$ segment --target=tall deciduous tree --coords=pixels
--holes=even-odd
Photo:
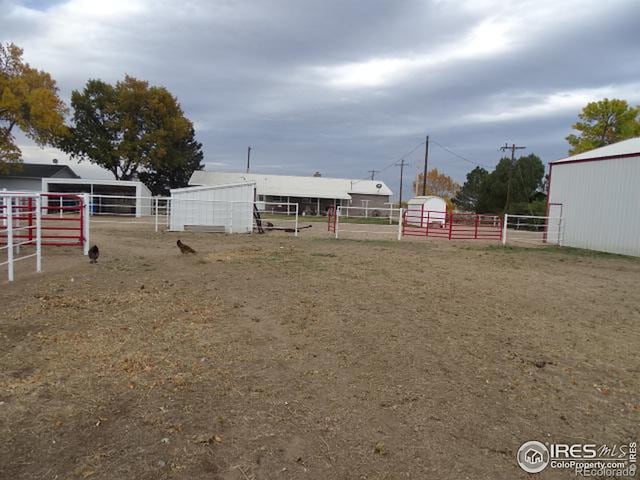
[[[187,186],[192,173],[196,170],[200,170],[204,167],[203,160],[202,144],[196,141],[195,136],[195,130],[191,128],[188,136],[181,139],[175,144],[172,147],[162,161],[156,163],[153,168],[142,171],[138,175],[140,179],[151,191],[155,195],[168,195],[170,189],[183,187]]]
[[[600,101],[588,103],[579,115],[579,121],[571,127],[578,131],[579,135],[571,134],[565,138],[571,146],[569,153],[573,155],[640,135],[640,108],[631,108],[625,100],[606,98]]]
[[[423,192],[423,173],[419,173],[413,183],[413,190],[418,195],[433,195],[442,197],[448,200],[452,199],[457,193],[460,187],[452,178],[438,171],[437,168],[427,171],[426,192]]]
[[[70,129],[70,135],[61,142],[60,147],[74,158],[92,162],[112,172],[116,179],[131,180],[141,171],[165,170],[182,166],[186,160],[184,155],[174,155],[178,145],[188,140],[193,128],[192,123],[185,117],[177,100],[163,87],[149,86],[148,82],[126,76],[114,86],[99,80],[90,80],[82,92],[76,91],[72,92],[73,125]]]
[[[454,198],[453,203],[461,210],[469,212],[478,212],[478,201],[480,196],[482,185],[490,173],[483,168],[478,166],[467,174],[465,182]]]
[[[12,130],[16,127],[24,132],[26,136],[40,146],[53,144],[57,138],[65,133],[64,118],[66,107],[59,97],[56,83],[48,73],[33,68],[22,60],[23,50],[12,43],[5,44],[0,43],[0,172],[7,171],[11,166],[21,163],[21,152],[15,141]]]

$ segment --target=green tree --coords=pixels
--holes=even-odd
[[[640,108],[631,108],[625,100],[606,99],[600,101],[588,103],[579,115],[579,121],[571,127],[578,131],[580,135],[570,134],[565,138],[572,147],[568,152],[572,155],[587,151],[640,135]]]
[[[188,186],[189,179],[195,170],[201,170],[204,166],[202,162],[204,156],[202,150],[202,144],[196,141],[195,136],[195,130],[191,128],[188,136],[181,139],[171,148],[169,152],[161,161],[156,163],[152,169],[141,171],[138,175],[140,179],[151,191],[155,195],[168,195],[170,189]]]
[[[481,191],[482,185],[490,173],[480,166],[476,167],[467,174],[465,182],[454,198],[453,201],[457,208],[469,212],[478,212],[478,203]]]
[[[126,76],[114,86],[99,80],[90,80],[82,92],[76,91],[72,92],[73,122],[69,135],[60,142],[60,148],[78,160],[87,160],[112,172],[116,179],[129,180],[142,171],[166,170],[182,165],[186,160],[185,156],[174,154],[180,144],[188,139],[193,129],[192,123],[185,117],[177,100],[163,87],[149,86],[148,82]]]
[[[21,164],[21,151],[15,143],[13,132],[14,126],[21,130],[39,146],[52,145],[65,131],[64,118],[66,107],[59,97],[56,83],[48,73],[33,68],[22,60],[23,50],[12,43],[5,44],[0,43],[0,173],[8,171],[10,167]]]
[[[477,208],[477,212],[490,213],[516,213],[513,209],[520,209],[522,204],[529,205],[538,200],[542,192],[545,167],[539,157],[533,154],[518,158],[512,166],[511,158],[502,158],[499,162],[494,171],[487,176],[481,185]],[[507,193],[509,189],[511,193],[509,203],[507,205]],[[530,210],[534,207],[526,207]]]

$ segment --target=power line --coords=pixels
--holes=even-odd
[[[429,140],[433,143],[434,143],[444,150],[456,157],[464,161],[474,165],[479,166],[490,169],[494,167],[492,167],[475,161],[473,161],[455,152],[449,148],[432,139]]]
[[[424,145],[424,142],[421,142],[408,152],[384,167],[377,171],[377,174],[382,173],[390,168],[394,167],[399,161],[404,161],[406,157],[412,154],[417,150]],[[363,181],[369,180],[369,177],[353,181],[353,184]],[[411,165],[411,163],[407,163],[405,162],[405,166]]]

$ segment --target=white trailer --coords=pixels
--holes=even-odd
[[[175,231],[193,230],[206,231],[216,231],[228,233],[251,233],[253,228],[253,216],[255,192],[255,182],[245,182],[222,185],[179,188],[171,190],[170,211],[170,230]]]

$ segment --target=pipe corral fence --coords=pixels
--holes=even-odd
[[[42,246],[82,247],[84,255],[88,253],[89,226],[88,219],[88,199],[85,195],[40,193],[2,192],[0,196],[0,251],[6,252],[6,260],[0,262],[0,266],[7,266],[7,279],[13,282],[15,274],[15,262],[31,258],[36,258],[36,272],[42,272]],[[31,253],[20,254],[22,249],[30,251],[31,246],[35,250]]]
[[[336,238],[352,237],[361,238],[379,238],[383,236],[400,240],[404,238],[440,238],[450,240],[478,240],[491,242],[518,243],[533,245],[562,245],[563,226],[561,217],[547,217],[539,216],[482,214],[411,209],[387,209],[383,216],[384,220],[348,216],[341,206],[329,210],[327,218],[327,231]],[[399,211],[396,218],[393,211]]]

